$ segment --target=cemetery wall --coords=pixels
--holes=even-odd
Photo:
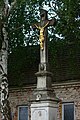
[[[62,84],[57,84],[53,85],[53,87],[57,96],[61,99],[61,102],[59,103],[58,114],[58,119],[61,120],[60,118],[62,118],[61,113],[62,115],[62,111],[61,106],[62,108],[61,104],[66,103],[74,103],[74,120],[80,120],[80,83],[66,83]]]
[[[57,97],[61,100],[58,105],[58,120],[61,120],[62,118],[62,104],[65,102],[70,103],[68,102],[73,102],[75,107],[74,112],[75,116],[75,120],[80,120],[80,83],[78,82],[73,82],[71,83],[55,84],[52,86],[55,91]],[[27,106],[25,105],[29,106],[29,116],[28,116],[30,119],[30,102],[28,102],[30,99],[31,94],[32,96],[32,91],[34,90],[36,86],[34,84],[34,86],[19,88],[10,88],[9,92],[11,93],[9,95],[10,99],[10,103],[11,109],[13,120],[18,120],[18,106]]]

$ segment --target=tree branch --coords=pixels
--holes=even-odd
[[[15,1],[11,3],[10,12],[11,10],[14,6],[16,4],[16,0],[13,0]]]
[[[16,0],[13,0],[15,1],[10,4],[8,0],[4,0],[4,12],[5,18],[7,16],[8,17],[10,13],[10,12],[14,6],[16,2]]]

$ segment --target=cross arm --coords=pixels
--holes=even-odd
[[[54,19],[48,20],[46,21],[49,21],[49,25],[47,26],[55,26],[56,24],[57,23],[55,17]]]
[[[38,26],[39,28],[40,24],[41,23],[36,23],[32,25],[32,28],[34,29],[38,28],[35,26]]]

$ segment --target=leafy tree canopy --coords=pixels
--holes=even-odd
[[[9,46],[10,50],[14,49],[15,47],[20,46],[37,45],[39,43],[38,40],[39,35],[38,34],[38,30],[33,31],[32,26],[31,28],[32,24],[33,24],[40,20],[39,11],[40,8],[46,9],[48,11],[48,15],[49,19],[53,18],[54,16],[57,20],[57,24],[55,28],[53,26],[50,30],[49,28],[49,39],[50,41],[55,40],[57,41],[58,40],[65,42],[79,42],[80,38],[79,34],[80,32],[79,33],[80,26],[79,28],[80,22],[80,13],[79,0],[60,0],[17,0],[17,4],[14,10],[13,9],[9,17],[8,22],[9,40]]]
[[[80,5],[79,0],[17,0],[16,6],[12,10],[8,18],[8,27],[9,47],[9,51],[13,53],[14,54],[10,54],[8,67],[9,69],[9,74],[10,80],[14,80],[15,85],[17,83],[15,82],[16,80],[18,85],[23,79],[26,80],[26,74],[28,74],[28,80],[31,75],[32,74],[26,73],[25,74],[26,69],[27,71],[31,70],[33,63],[36,63],[38,68],[39,58],[38,60],[39,56],[36,55],[40,55],[39,54],[34,47],[39,44],[39,31],[37,30],[33,30],[32,27],[33,24],[40,21],[40,16],[39,12],[40,8],[42,8],[48,11],[48,18],[51,19],[54,17],[57,19],[57,24],[54,29],[54,27],[50,27],[50,30],[48,27],[49,39],[49,44],[50,54],[49,61],[54,69],[52,72],[53,72],[55,80],[59,80],[59,78],[64,80],[65,79],[73,79],[80,76],[79,64],[80,58],[79,59],[80,49]],[[28,50],[28,47],[26,49],[25,46],[34,46],[33,48],[31,47]],[[68,45],[70,47],[67,47],[67,43]],[[3,3],[0,4],[1,5],[3,5]],[[3,8],[1,7],[0,6],[1,9],[0,10]],[[63,78],[60,77],[64,76],[63,77]],[[37,61],[38,63],[35,62]],[[23,53],[22,51],[23,49]]]

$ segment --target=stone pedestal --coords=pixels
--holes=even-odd
[[[50,72],[44,71],[42,72],[38,72],[36,73],[37,77],[37,88],[33,91],[33,95],[31,99],[32,102],[31,107],[31,120],[57,120],[57,115],[58,103],[59,101],[55,94],[55,93],[51,86],[51,80],[52,76]]]
[[[55,25],[54,24],[55,21],[52,22],[48,20],[47,11],[46,11],[42,9],[40,13],[41,15],[41,19],[40,24],[36,25],[37,27],[40,31],[40,43],[44,44],[43,45],[43,49],[40,49],[40,59],[39,70],[36,74],[37,78],[37,88],[34,90],[33,95],[31,99],[32,102],[31,107],[31,120],[57,120],[57,104],[59,100],[56,97],[54,90],[51,88],[53,76],[51,72],[49,71],[48,56],[48,48],[47,50],[48,45],[47,43],[48,39],[47,32],[48,34],[47,27],[47,26],[51,25]]]
[[[33,102],[31,105],[31,120],[57,120],[57,102],[51,101],[40,101],[38,102]]]

